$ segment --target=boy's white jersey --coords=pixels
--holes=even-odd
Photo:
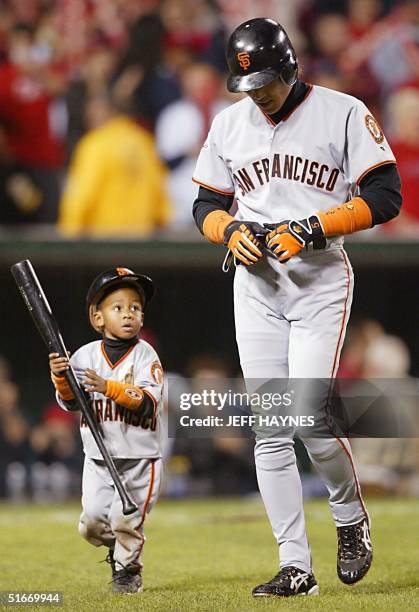
[[[141,407],[137,410],[124,408],[102,394],[97,392],[91,393],[93,413],[101,428],[106,447],[113,458],[125,458],[129,459],[161,457],[161,413],[163,409],[162,395],[163,381],[163,372],[157,352],[144,340],[140,340],[137,344],[130,348],[120,360],[113,365],[108,359],[101,341],[95,341],[83,346],[76,351],[70,361],[80,383],[84,377],[84,369],[90,368],[103,378],[131,384],[145,390],[155,401],[157,418],[153,429],[144,429],[138,424]],[[80,428],[84,451],[88,458],[103,459],[84,418],[81,414]],[[57,400],[61,407],[66,409],[65,403],[59,397],[57,392]]]
[[[194,175],[194,182],[218,192],[236,197],[238,205],[237,219],[262,223],[277,223],[285,219],[303,219],[318,211],[324,211],[353,197],[363,176],[371,169],[387,163],[395,163],[395,158],[379,125],[365,105],[354,97],[318,86],[310,86],[304,100],[277,125],[248,97],[229,107],[216,116],[199,156]]]

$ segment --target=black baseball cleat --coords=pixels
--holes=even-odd
[[[288,566],[281,569],[279,573],[271,580],[254,588],[251,594],[256,597],[284,597],[304,595],[319,595],[319,588],[313,575],[293,566]]]
[[[142,591],[142,580],[139,566],[135,564],[131,564],[120,570],[116,570],[112,580],[112,592],[117,593],[137,593]]]
[[[337,528],[338,545],[337,562],[337,573],[340,580],[346,584],[354,584],[363,578],[366,574],[371,566],[373,555],[369,524],[366,518],[354,525],[346,526]]]

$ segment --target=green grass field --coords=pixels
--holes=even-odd
[[[277,552],[261,502],[257,500],[213,499],[194,501],[163,501],[153,511],[146,524],[148,540],[145,549],[144,592],[137,595],[115,595],[110,592],[110,567],[105,563],[100,563],[106,552],[103,548],[94,548],[82,540],[77,533],[79,506],[21,506],[0,505],[0,590],[59,590],[65,595],[62,609],[75,611],[106,610],[173,610],[185,612],[200,610],[219,612],[223,610],[262,611],[279,608],[287,610],[354,610],[407,611],[419,609],[419,516],[417,500],[370,500],[368,505],[373,521],[374,563],[367,577],[357,585],[348,588],[338,581],[335,570],[336,541],[334,528],[325,500],[306,503],[306,515],[316,577],[320,587],[320,597],[286,599],[251,599],[250,592],[254,585],[272,577],[276,573]],[[45,609],[44,606],[13,606],[6,609]]]

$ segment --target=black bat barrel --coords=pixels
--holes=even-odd
[[[49,351],[59,353],[60,356],[67,356],[67,352],[56,322],[52,314],[51,308],[41,286],[30,261],[24,260],[15,264],[11,267],[11,271],[16,283],[28,309]]]

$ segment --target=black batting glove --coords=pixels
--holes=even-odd
[[[234,256],[246,265],[250,265],[258,261],[263,255],[262,251],[263,241],[269,230],[265,228],[257,222],[235,221],[227,226],[224,232],[224,244],[226,244]],[[261,243],[259,239],[262,239],[262,245]]]

